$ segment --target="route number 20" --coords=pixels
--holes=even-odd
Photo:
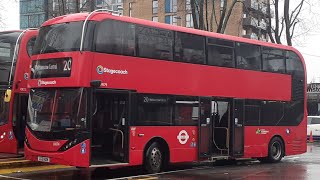
[[[63,62],[64,66],[63,71],[70,71],[71,69],[71,64],[72,64],[71,60],[66,60],[64,61]]]

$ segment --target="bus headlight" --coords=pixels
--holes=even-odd
[[[78,144],[78,139],[74,139],[74,140],[69,141],[64,144],[58,151],[65,151],[69,149],[77,144]]]
[[[25,143],[29,148],[30,146],[30,145],[26,136],[25,137]]]

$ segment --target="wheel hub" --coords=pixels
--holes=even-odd
[[[279,142],[274,142],[271,147],[272,157],[275,159],[279,159],[281,156],[281,150],[282,152],[281,146]]]
[[[157,148],[153,148],[151,152],[151,160],[150,158],[151,162],[151,165],[155,168],[159,168],[161,165],[162,158],[160,150]]]

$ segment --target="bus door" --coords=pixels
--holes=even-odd
[[[23,155],[23,149],[25,137],[25,132],[26,122],[27,112],[28,98],[28,94],[23,94],[19,93],[21,94],[15,94],[14,99],[14,103],[13,108],[14,106],[12,120],[12,124],[14,135],[17,141],[17,143],[16,145],[18,149],[18,153],[22,153]]]
[[[128,163],[128,141],[128,132],[129,110],[129,104],[131,97],[131,92],[127,91],[113,90],[109,90],[97,89],[93,94],[93,102],[91,126],[91,153],[90,166],[97,166],[101,165],[105,166],[119,164]]]
[[[10,107],[14,104],[11,102],[7,102],[4,100],[6,88],[0,90],[0,153],[9,153],[16,154],[17,152],[17,142],[15,138],[14,134],[12,130],[12,125],[9,119]]]
[[[213,129],[212,138],[211,140],[213,144],[212,150],[213,152],[213,156],[228,156],[229,154],[230,131],[230,124],[232,116],[232,99],[221,99],[215,98],[212,102],[212,109]]]
[[[231,121],[231,126],[232,132],[231,130],[232,141],[231,145],[230,154],[234,157],[239,157],[243,156],[244,152],[244,100],[242,99],[234,99],[234,106],[233,117],[233,121]]]
[[[199,124],[199,147],[198,145],[199,151],[199,157],[202,158],[206,157],[211,156],[212,150],[212,144],[210,140],[212,137],[213,123],[211,113],[211,98],[202,98],[201,96],[200,100],[199,119],[200,117]]]

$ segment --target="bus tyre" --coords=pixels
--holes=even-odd
[[[145,156],[144,163],[145,170],[149,173],[156,173],[160,172],[163,166],[164,158],[163,151],[162,153],[160,145],[156,142],[153,142],[149,147],[146,152]]]
[[[284,155],[284,146],[282,140],[278,137],[274,137],[270,142],[268,149],[268,156],[266,160],[267,162],[271,163],[280,162]]]

